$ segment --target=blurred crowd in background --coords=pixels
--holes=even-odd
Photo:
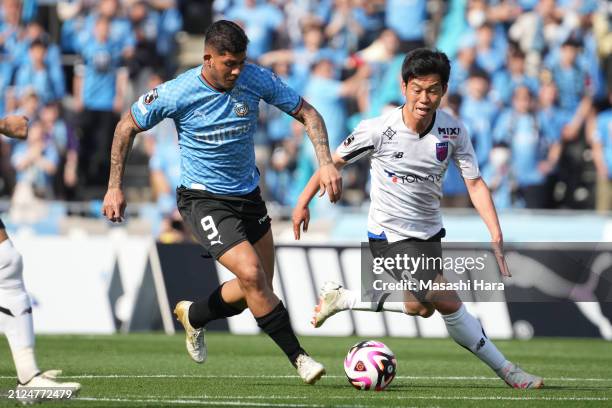
[[[0,0],[0,114],[21,113],[31,118],[30,138],[23,143],[2,138],[0,149],[0,192],[17,204],[48,200],[100,202],[107,182],[113,131],[120,116],[138,96],[195,64],[185,64],[182,36],[196,37],[201,57],[203,46],[201,34],[210,22],[225,17],[243,26],[250,40],[247,58],[273,70],[321,112],[326,123],[333,150],[362,119],[376,116],[403,103],[399,79],[404,53],[421,46],[435,47],[447,53],[452,62],[451,79],[442,107],[461,119],[469,130],[483,176],[492,190],[497,208],[557,208],[609,210],[612,200],[612,2],[592,0],[221,0],[209,1],[165,0],[82,0],[70,1]],[[261,111],[261,124],[255,142],[265,199],[282,206],[292,206],[317,165],[313,150],[300,123],[264,102]],[[138,139],[126,173],[129,201],[156,203],[145,213],[161,221],[158,231],[171,231],[178,223],[174,193],[181,172],[174,124],[167,119]],[[365,162],[347,168],[344,174],[345,190],[342,206],[361,206],[367,201],[369,164]],[[444,206],[469,207],[466,189],[453,163],[444,181]]]

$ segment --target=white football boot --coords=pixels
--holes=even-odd
[[[305,354],[301,354],[297,357],[296,364],[296,368],[298,373],[302,379],[306,384],[313,384],[321,378],[326,372],[326,371],[323,365],[319,363],[309,356]]]
[[[321,287],[320,292],[319,303],[315,306],[313,318],[311,322],[314,327],[317,328],[321,326],[328,318],[341,311],[346,310],[346,304],[345,295],[346,291],[338,282],[328,281]]]
[[[74,397],[81,388],[81,384],[76,382],[60,382],[56,379],[63,372],[60,370],[48,370],[35,376],[26,383],[17,385],[17,389],[18,393],[16,394],[23,405],[27,405],[46,400],[57,399],[68,399]],[[63,392],[53,392],[54,390],[71,391],[71,393]],[[36,395],[39,391],[41,395],[37,399]],[[18,396],[24,395],[24,399]]]
[[[189,308],[193,302],[189,301],[179,301],[175,307],[174,312],[178,321],[183,325],[186,335],[186,347],[191,359],[198,363],[204,363],[207,357],[207,349],[204,337],[204,328],[195,329],[189,322]]]
[[[529,374],[513,363],[509,362],[497,373],[511,388],[524,389],[538,389],[543,388],[544,384],[543,378]]]

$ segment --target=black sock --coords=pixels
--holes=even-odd
[[[195,328],[199,328],[203,327],[212,320],[229,317],[239,314],[247,307],[238,308],[225,302],[221,296],[221,290],[224,285],[221,285],[211,293],[207,300],[194,301],[189,310],[189,323]]]
[[[287,356],[292,364],[295,366],[297,357],[301,354],[307,354],[301,347],[291,326],[289,315],[281,300],[281,302],[269,313],[256,319],[258,325],[265,333],[269,335],[272,339],[283,351]]]

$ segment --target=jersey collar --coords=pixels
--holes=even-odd
[[[203,85],[212,90],[219,93],[225,93],[225,90],[224,90],[217,88],[208,81],[204,76],[202,70],[204,68],[200,68],[198,74],[198,78],[199,78]]]
[[[429,126],[421,133],[419,133],[419,138],[422,138],[431,132],[432,129],[436,120],[437,112],[434,112],[434,114],[431,121]]]
[[[422,132],[418,134],[419,139],[423,138],[424,137],[430,133],[434,126],[437,116],[437,111],[435,111],[431,121],[428,127]],[[404,105],[402,105],[398,108],[400,112],[400,118],[401,122],[405,128],[412,132],[415,132],[407,126],[403,119],[403,109]]]

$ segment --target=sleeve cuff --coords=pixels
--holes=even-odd
[[[147,130],[148,129],[144,129],[138,122],[132,111],[131,107],[130,110],[130,115],[132,119],[137,128],[138,126],[139,130],[143,132]]]
[[[302,97],[300,97],[300,99],[297,105],[296,106],[290,113],[291,116],[296,116],[301,110],[303,106],[304,101]]]

